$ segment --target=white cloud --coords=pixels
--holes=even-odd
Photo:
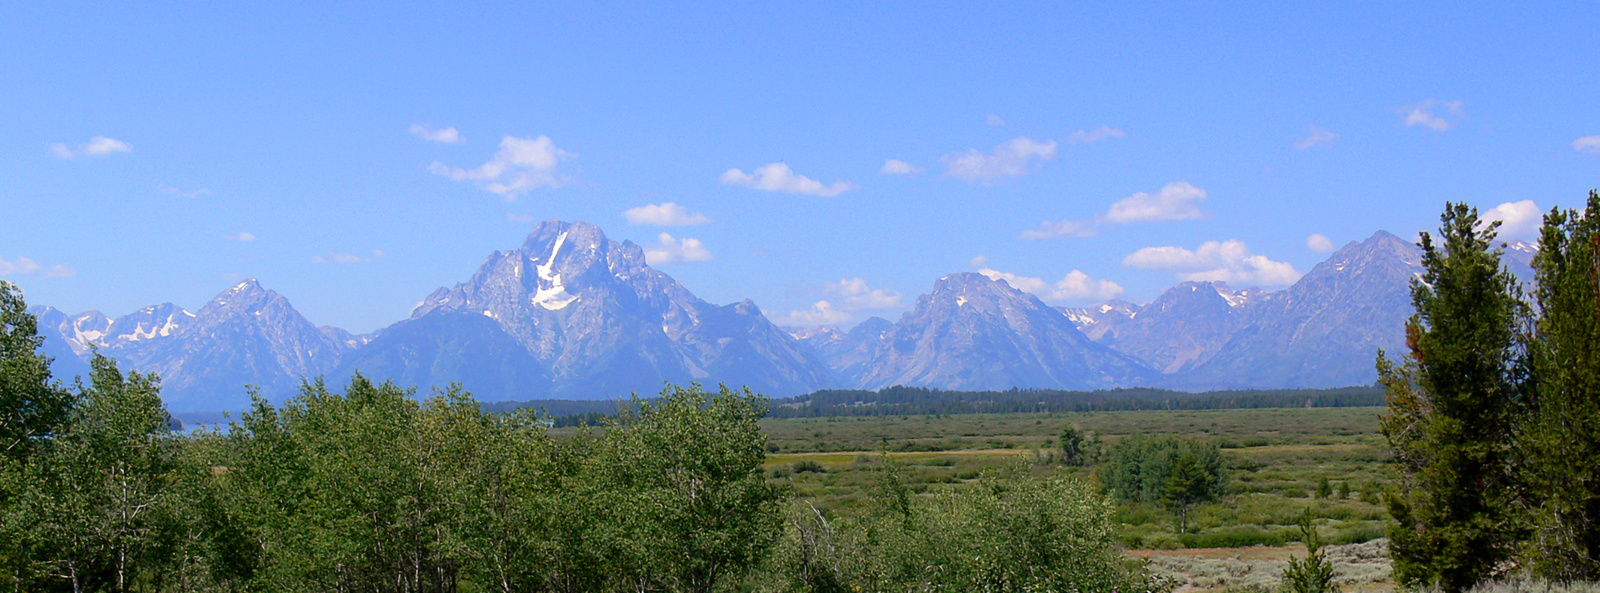
[[[7,275],[25,275],[32,274],[38,271],[41,267],[33,260],[26,257],[19,256],[15,261],[9,261],[0,256],[0,276]]]
[[[248,242],[256,241],[258,237],[249,232],[240,232],[233,235],[228,235],[226,238],[233,241]]]
[[[1404,126],[1424,126],[1439,132],[1447,131],[1455,125],[1464,114],[1462,108],[1463,102],[1459,100],[1452,100],[1446,101],[1434,99],[1428,99],[1420,103],[1403,107],[1401,111],[1405,115]],[[1442,108],[1443,114],[1435,113]]]
[[[1502,239],[1509,240],[1517,239],[1533,241],[1538,238],[1543,221],[1543,213],[1533,200],[1522,200],[1524,201],[1503,203],[1482,214],[1483,222],[1501,221],[1497,236]]]
[[[1125,266],[1142,269],[1170,271],[1184,281],[1223,281],[1239,286],[1286,286],[1298,280],[1301,275],[1290,263],[1274,261],[1265,256],[1252,254],[1246,244],[1237,240],[1205,242],[1194,251],[1174,246],[1148,247],[1139,250],[1122,260]]]
[[[780,325],[793,326],[808,326],[835,325],[849,321],[853,316],[848,312],[835,309],[829,301],[822,300],[815,303],[810,310],[793,310],[787,315],[777,320]]]
[[[870,288],[864,278],[857,277],[826,283],[823,288],[824,294],[840,300],[843,309],[849,311],[894,309],[901,306],[902,298],[900,294],[891,290]]]
[[[985,116],[986,125],[999,127],[1006,126],[1007,122],[996,114],[990,113]]]
[[[102,136],[95,136],[88,142],[80,145],[75,149],[64,143],[55,143],[50,145],[50,150],[58,157],[64,159],[72,159],[79,156],[104,157],[119,152],[124,153],[131,152],[131,148],[127,143],[114,139]]]
[[[624,211],[623,215],[630,225],[674,226],[689,226],[705,224],[712,222],[710,218],[701,213],[690,212],[686,207],[672,202],[667,202],[659,205],[651,204],[634,208]]]
[[[1079,130],[1072,133],[1068,140],[1071,143],[1076,144],[1080,143],[1091,144],[1106,139],[1115,138],[1119,139],[1126,136],[1124,130],[1103,125],[1091,130]]]
[[[1310,234],[1306,240],[1306,246],[1313,251],[1321,253],[1328,253],[1334,251],[1336,246],[1329,238],[1321,234]]]
[[[502,139],[498,151],[489,162],[470,170],[452,167],[436,161],[430,165],[429,171],[457,181],[472,181],[485,190],[513,199],[526,192],[541,187],[556,187],[569,182],[570,178],[559,170],[560,163],[578,155],[558,149],[549,137],[542,135],[533,139],[520,138],[507,135]]]
[[[386,257],[386,253],[381,250],[373,249],[367,254],[357,254],[338,252],[331,252],[324,256],[313,256],[311,260],[314,263],[323,264],[327,263],[344,264],[370,263]]]
[[[831,197],[859,188],[856,184],[841,180],[836,181],[829,186],[813,179],[794,173],[786,163],[777,162],[764,165],[747,174],[738,168],[730,169],[720,176],[721,183],[774,192],[823,197]]]
[[[1199,205],[1209,196],[1204,189],[1182,181],[1168,184],[1155,194],[1140,192],[1112,204],[1108,211],[1098,215],[1093,220],[1075,220],[1045,221],[1035,228],[1023,231],[1019,238],[1030,240],[1057,238],[1083,238],[1096,236],[1101,226],[1108,223],[1116,224],[1201,219],[1210,217]]]
[[[0,276],[33,275],[41,273],[45,278],[55,278],[71,276],[75,275],[75,270],[59,263],[46,269],[29,257],[19,256],[14,260],[10,260],[0,257]]]
[[[1592,135],[1590,136],[1580,137],[1572,142],[1572,147],[1576,150],[1600,154],[1600,135]]]
[[[505,214],[507,222],[518,223],[531,223],[537,219],[534,215],[510,213]]]
[[[986,267],[989,261],[988,257],[980,254],[972,258],[969,263],[969,267],[974,268],[982,268]]]
[[[949,175],[967,182],[991,183],[1007,177],[1019,177],[1039,168],[1043,162],[1054,159],[1057,155],[1057,143],[1053,140],[1040,141],[1021,136],[995,147],[989,154],[981,153],[976,149],[970,149],[966,152],[949,154],[941,158]]]
[[[212,194],[211,190],[205,188],[201,188],[193,190],[186,190],[176,187],[168,186],[164,184],[158,184],[158,190],[160,193],[187,198],[203,196],[208,196]]]
[[[1207,191],[1185,182],[1177,182],[1168,184],[1155,194],[1140,192],[1113,204],[1105,215],[1105,219],[1111,222],[1122,224],[1133,222],[1145,222],[1200,219],[1208,216],[1199,206],[1207,197]]]
[[[457,129],[453,127],[448,127],[440,129],[433,128],[419,124],[412,124],[409,129],[410,133],[429,141],[448,144],[458,144],[464,141]]]
[[[1050,302],[1077,301],[1102,301],[1117,297],[1124,293],[1124,289],[1116,283],[1108,280],[1096,280],[1080,270],[1072,270],[1061,280],[1052,284],[1038,277],[1027,277],[984,267],[979,273],[993,280],[1004,280],[1013,288],[1034,294],[1042,300]]]
[[[667,264],[681,262],[697,262],[710,261],[714,257],[699,239],[691,238],[678,239],[667,233],[661,233],[658,237],[658,243],[645,249],[647,263],[651,265]]]
[[[904,161],[896,159],[887,159],[879,172],[883,174],[904,175],[910,175],[922,172],[923,168],[916,166]]]
[[[1306,136],[1296,142],[1295,147],[1300,150],[1306,150],[1314,146],[1332,141],[1338,138],[1338,135],[1324,128],[1313,124],[1308,126]]]
[[[1074,238],[1084,238],[1098,235],[1098,225],[1096,221],[1084,220],[1072,220],[1048,221],[1043,222],[1036,228],[1023,231],[1020,236],[1023,239],[1032,240],[1069,237]]]

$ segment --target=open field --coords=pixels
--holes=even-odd
[[[1176,434],[1211,440],[1220,445],[1231,470],[1230,496],[1195,508],[1189,534],[1178,534],[1170,513],[1150,505],[1123,505],[1118,514],[1123,540],[1133,549],[1232,548],[1257,545],[1280,546],[1295,540],[1295,521],[1306,508],[1311,510],[1324,537],[1331,544],[1362,543],[1382,537],[1387,516],[1378,493],[1391,479],[1385,444],[1376,424],[1383,409],[1370,407],[1022,414],[764,419],[772,454],[766,463],[772,479],[792,486],[797,495],[835,513],[847,513],[867,501],[886,461],[894,463],[917,492],[957,487],[977,479],[982,473],[1022,464],[1035,474],[1065,472],[1092,477],[1094,469],[1059,464],[1055,439],[1065,425],[1074,425],[1112,444],[1131,434]],[[1319,498],[1316,491],[1325,479],[1331,494]]]

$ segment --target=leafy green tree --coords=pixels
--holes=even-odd
[[[48,357],[38,353],[44,339],[37,334],[37,319],[26,311],[26,304],[18,287],[8,282],[0,281],[0,458],[10,462],[18,462],[27,457],[67,419],[71,399],[67,391],[51,381]]]
[[[1531,466],[1535,530],[1530,541],[1528,557],[1538,574],[1563,581],[1600,579],[1600,468],[1595,461],[1600,458],[1600,192],[1591,191],[1585,211],[1555,209],[1546,216],[1534,265],[1537,282],[1536,299],[1539,315],[1536,336],[1530,347],[1538,405],[1526,440]]]
[[[1423,275],[1411,285],[1415,313],[1406,326],[1408,353],[1399,365],[1380,353],[1377,367],[1391,405],[1381,424],[1401,474],[1401,484],[1388,502],[1395,521],[1390,531],[1397,580],[1408,587],[1436,585],[1450,592],[1464,590],[1487,576],[1513,552],[1520,523],[1514,514],[1517,485],[1511,466],[1515,427],[1527,401],[1522,392],[1526,383],[1521,335],[1527,312],[1514,277],[1500,266],[1499,250],[1492,248],[1498,223],[1481,221],[1476,210],[1464,204],[1448,204],[1442,216],[1439,245],[1428,232],[1421,235]]]
[[[766,483],[762,467],[767,439],[757,423],[767,410],[767,400],[747,390],[736,392],[724,386],[714,396],[695,386],[667,388],[655,403],[636,399],[633,408],[624,410],[606,432],[600,458],[605,483],[624,499],[618,509],[629,509],[613,522],[632,540],[626,550],[618,550],[618,572],[644,585],[689,592],[710,592],[720,583],[738,581],[765,556],[780,531],[782,518],[781,491]]]
[[[79,388],[78,405],[73,408],[67,426],[56,435],[49,450],[26,468],[23,479],[26,489],[9,519],[20,529],[30,589],[122,592],[162,583],[173,575],[175,544],[183,539],[176,510],[180,503],[171,484],[176,471],[175,441],[170,435],[167,415],[159,398],[159,379],[132,371],[124,376],[110,359],[97,355],[92,362],[92,386]]]
[[[810,564],[828,578],[811,580],[786,590],[820,592],[838,590],[878,592],[920,591],[1161,591],[1165,586],[1125,563],[1112,521],[1113,503],[1087,481],[1069,477],[1037,478],[1028,476],[1025,464],[1006,471],[988,473],[973,487],[945,490],[930,496],[913,496],[896,477],[894,468],[887,468],[874,505],[854,521],[838,520],[829,532],[819,528],[818,543],[808,547],[814,557]],[[793,529],[791,537],[806,532]],[[801,548],[792,543],[785,548]]]
[[[1069,424],[1063,427],[1060,436],[1060,444],[1063,462],[1069,465],[1084,465],[1088,462],[1085,436],[1077,427]]]

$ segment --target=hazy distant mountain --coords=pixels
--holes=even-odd
[[[1074,308],[1057,307],[1069,317],[1080,330],[1093,340],[1100,341],[1108,335],[1114,337],[1117,329],[1134,318],[1140,309],[1140,305],[1118,299],[1114,299],[1104,304],[1092,307]]]
[[[871,317],[845,332],[833,327],[789,328],[789,333],[823,359],[839,380],[834,386],[851,387],[860,386],[872,363],[889,343],[889,336],[896,324],[880,317]]]
[[[1403,345],[1404,322],[1412,315],[1409,288],[1411,279],[1422,272],[1418,247],[1382,230],[1361,243],[1349,243],[1286,290],[1264,295],[1246,309],[1245,319],[1215,354],[1175,379],[1177,385],[1189,389],[1326,387],[1371,384],[1376,378],[1374,362],[1379,347],[1398,355]]]
[[[859,384],[867,389],[906,384],[952,389],[985,389],[1032,388],[1089,389],[1145,383],[1151,372],[1133,358],[1097,344],[1084,335],[1066,315],[1001,280],[992,280],[977,273],[958,273],[937,280],[932,293],[919,297],[915,308],[903,316],[886,337],[886,344],[865,367]]]
[[[1094,329],[1104,329],[1097,342],[1137,358],[1158,371],[1167,374],[1180,373],[1207,360],[1223,346],[1246,317],[1250,307],[1263,293],[1258,289],[1233,291],[1223,282],[1184,282],[1168,290],[1153,301],[1117,323],[1090,325]]]
[[[966,272],[941,278],[897,323],[873,317],[846,332],[835,328],[778,328],[750,301],[718,306],[699,299],[669,276],[647,265],[642,247],[610,240],[593,224],[550,221],[538,226],[519,249],[493,253],[467,282],[433,292],[407,319],[367,336],[311,324],[280,295],[251,280],[235,285],[194,314],[172,304],[151,306],[114,320],[94,311],[71,316],[46,306],[33,308],[58,378],[88,373],[87,360],[94,347],[130,368],[161,374],[168,404],[178,411],[236,409],[247,403],[245,384],[258,385],[270,398],[292,394],[304,378],[326,375],[337,385],[356,372],[421,389],[458,382],[485,401],[545,398],[607,398],[656,393],[665,382],[746,385],[771,396],[795,395],[823,388],[877,388],[902,384],[954,389],[1175,387],[1187,389],[1325,387],[1371,384],[1377,348],[1399,352],[1410,308],[1409,283],[1421,270],[1418,248],[1386,232],[1345,246],[1286,290],[1271,293],[1197,281],[1179,284],[1145,306],[1116,300],[1097,307],[1055,309],[1001,281]],[[1507,267],[1522,271],[1538,248],[1517,242],[1506,248]]]
[[[257,386],[268,396],[281,396],[295,392],[302,379],[321,375],[333,369],[349,347],[310,324],[281,294],[262,288],[255,280],[246,280],[222,293],[195,314],[169,303],[147,307],[113,321],[94,311],[69,317],[51,308],[39,308],[42,330],[46,325],[46,351],[57,357],[55,372],[61,378],[87,373],[91,347],[118,361],[123,369],[157,374],[162,377],[163,396],[169,407],[178,411],[240,408],[248,402],[247,384]]]
[[[702,381],[750,387],[773,396],[798,394],[828,385],[831,377],[826,365],[772,323],[749,301],[723,306],[703,302],[670,277],[646,265],[644,250],[633,243],[609,241],[598,227],[582,222],[547,221],[538,226],[519,250],[493,253],[468,282],[432,293],[412,314],[413,322],[440,311],[475,314],[489,319],[539,362],[551,380],[551,386],[533,387],[514,397],[608,398],[658,392],[666,382]],[[384,329],[375,340],[358,350],[356,360],[386,357],[381,350],[412,345],[389,337]],[[461,332],[467,330],[435,323],[417,331],[414,340],[441,341],[429,332]],[[488,382],[506,384],[500,378]]]
[[[351,376],[358,371],[376,381],[391,380],[404,387],[416,387],[423,398],[431,394],[430,386],[445,387],[453,383],[460,383],[482,401],[494,401],[548,397],[551,381],[545,367],[492,319],[481,314],[440,310],[420,317],[402,321],[383,330],[360,348],[351,353],[329,379],[335,385],[347,384]]]

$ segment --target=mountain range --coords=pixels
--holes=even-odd
[[[458,382],[482,400],[601,399],[653,394],[669,383],[727,383],[774,396],[796,395],[826,388],[876,388],[904,385],[970,390],[1025,388],[1086,389],[1145,386],[1193,390],[1364,385],[1375,381],[1373,361],[1379,349],[1398,351],[1403,345],[1403,324],[1411,314],[1409,284],[1422,271],[1417,247],[1385,231],[1346,245],[1285,290],[1235,289],[1221,282],[1183,282],[1144,305],[1115,300],[1095,307],[1055,308],[999,279],[968,272],[941,277],[897,322],[873,317],[846,331],[836,327],[778,327],[750,300],[721,306],[707,302],[647,263],[640,245],[609,240],[597,226],[581,222],[546,221],[515,250],[493,253],[466,282],[433,291],[405,319],[366,336],[313,325],[281,295],[249,279],[228,289],[194,313],[167,302],[113,320],[95,310],[71,316],[49,307],[32,308],[59,377],[86,374],[88,358],[97,350],[133,369],[160,374],[168,406],[177,411],[240,409],[248,403],[250,385],[269,398],[283,398],[315,376],[337,385],[357,373],[422,389]],[[1516,272],[1535,247],[1508,245],[1508,265]]]

